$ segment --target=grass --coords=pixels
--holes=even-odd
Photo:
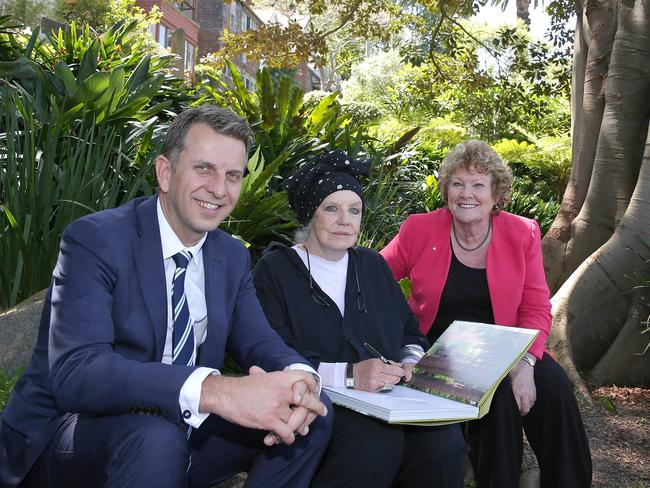
[[[0,411],[4,409],[7,403],[15,385],[23,371],[22,369],[17,371],[12,375],[8,375],[7,373],[0,371]]]

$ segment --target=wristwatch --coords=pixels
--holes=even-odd
[[[529,353],[527,353],[521,358],[532,367],[534,368],[536,363],[536,357]]]
[[[348,388],[353,389],[355,386],[354,376],[354,372],[353,369],[354,365],[352,362],[348,362],[347,365],[346,370],[345,387]]]

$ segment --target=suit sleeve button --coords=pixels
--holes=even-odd
[[[189,419],[191,416],[191,412],[188,410],[184,410],[183,413],[183,418],[185,419]]]

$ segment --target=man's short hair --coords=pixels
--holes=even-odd
[[[164,139],[163,153],[171,162],[173,167],[175,167],[178,156],[183,150],[187,133],[194,124],[202,123],[207,125],[217,133],[242,141],[245,145],[247,155],[252,144],[252,131],[245,120],[230,110],[212,105],[204,105],[183,111],[175,118],[168,129]]]

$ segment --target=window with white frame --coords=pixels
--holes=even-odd
[[[171,40],[173,32],[172,29],[161,23],[158,28],[157,42],[162,46],[166,48],[171,48]]]

